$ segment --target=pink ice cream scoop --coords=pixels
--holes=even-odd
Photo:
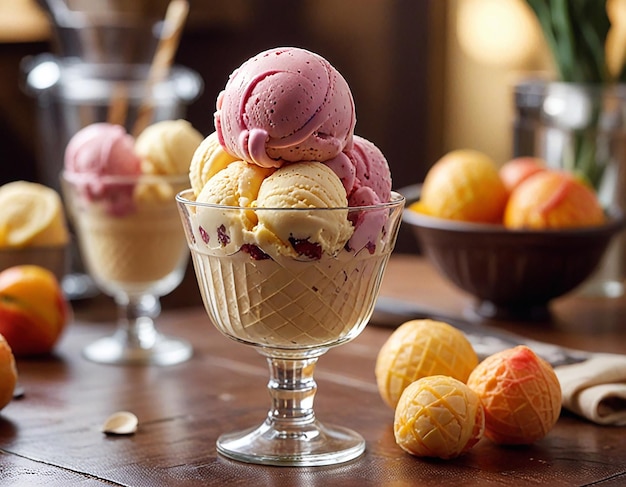
[[[303,49],[290,47],[272,49],[261,53],[248,60],[232,73],[216,104],[215,124],[220,142],[231,155],[264,167],[280,167],[283,163],[313,160],[322,162],[333,158],[352,145],[352,139],[356,118],[353,98],[346,80],[328,61],[318,55]]]
[[[80,188],[83,195],[92,201],[104,201],[110,213],[120,215],[128,212],[133,206],[132,198],[134,187],[134,182],[114,180],[113,176],[138,176],[141,172],[141,161],[134,151],[135,140],[122,126],[105,123],[95,123],[85,127],[75,134],[66,147],[64,163],[66,178]]]
[[[392,183],[390,169],[386,159],[378,147],[368,140],[355,134],[352,147],[326,163],[340,178],[346,190],[349,206],[354,207],[374,205],[390,201]],[[372,212],[354,212],[349,215],[356,230],[348,243],[351,249],[358,251],[374,242],[386,223],[387,219],[386,210]]]

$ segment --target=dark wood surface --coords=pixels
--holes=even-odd
[[[166,368],[105,366],[86,362],[79,352],[89,342],[112,331],[114,313],[107,299],[75,304],[75,316],[54,356],[17,362],[25,395],[7,406],[0,415],[0,484],[22,486],[191,486],[200,485],[273,486],[438,486],[483,485],[626,486],[626,428],[597,426],[564,412],[549,436],[529,447],[504,448],[483,440],[465,456],[449,461],[420,459],[404,453],[394,442],[392,427],[393,413],[378,396],[374,376],[374,361],[391,328],[370,325],[355,341],[332,350],[321,358],[315,375],[319,386],[315,409],[321,421],[338,423],[359,431],[368,442],[365,455],[353,462],[336,466],[307,468],[261,467],[230,461],[216,454],[215,439],[222,432],[254,425],[264,420],[269,400],[265,387],[268,376],[264,359],[251,348],[232,342],[215,331],[201,306],[169,308],[162,313],[160,329],[193,340],[196,354],[188,363]],[[555,302],[553,323],[501,323],[497,325],[539,339],[592,350],[626,353],[626,300],[609,300],[573,295]],[[394,256],[385,277],[382,296],[411,301],[450,316],[464,316],[472,300],[443,281],[420,257]],[[98,430],[107,416],[119,410],[133,411],[140,419],[139,431],[132,436],[108,437]]]

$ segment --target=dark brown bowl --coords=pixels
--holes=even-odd
[[[506,229],[499,225],[462,222],[427,216],[408,209],[409,205],[419,199],[421,185],[414,185],[398,190],[408,199],[402,220],[412,228],[422,251],[442,274],[459,288],[474,296],[477,300],[473,310],[482,318],[527,320],[546,319],[549,315],[548,305],[550,301],[573,290],[585,281],[598,266],[610,242],[624,227],[623,215],[611,213],[606,224],[602,226],[576,229],[538,231]]]

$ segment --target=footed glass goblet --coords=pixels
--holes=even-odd
[[[161,310],[159,298],[175,289],[182,281],[190,257],[175,200],[175,194],[188,184],[188,175],[170,176],[153,175],[100,177],[96,180],[64,173],[62,177],[62,188],[66,206],[77,237],[79,249],[87,270],[100,290],[114,298],[119,313],[117,329],[112,336],[102,338],[87,346],[83,352],[86,358],[94,362],[111,364],[170,365],[185,361],[192,356],[192,347],[187,341],[166,336],[157,331],[154,320],[159,316]]]
[[[227,337],[254,347],[268,362],[270,379],[268,385],[271,403],[266,419],[261,425],[243,431],[222,434],[217,441],[217,451],[228,458],[249,463],[292,466],[311,466],[341,463],[358,457],[365,451],[365,442],[361,435],[347,428],[322,424],[317,419],[312,405],[317,388],[313,371],[319,358],[329,349],[354,339],[364,328],[372,314],[386,265],[395,243],[404,201],[401,195],[393,193],[391,202],[373,206],[353,208],[239,208],[193,202],[193,193],[189,190],[178,194],[177,199],[205,308],[213,324]],[[325,234],[331,242],[338,232],[333,232],[333,224],[350,221],[348,240],[334,243],[334,250],[330,251],[314,237]],[[282,228],[290,232],[290,238],[280,239],[271,231]],[[302,233],[310,229],[310,239]]]

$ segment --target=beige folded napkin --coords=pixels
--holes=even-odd
[[[560,382],[563,396],[563,407],[597,424],[622,426],[626,425],[626,355],[602,353],[593,353],[588,360],[576,364],[559,366],[554,369]]]

